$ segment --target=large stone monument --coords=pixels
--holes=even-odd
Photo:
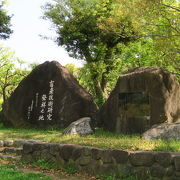
[[[100,111],[99,115],[99,124],[106,129],[116,132],[121,133],[141,133],[152,127],[154,124],[167,123],[172,123],[178,121],[180,118],[180,87],[176,77],[169,72],[162,68],[156,67],[143,67],[139,68],[135,68],[120,77],[115,88],[112,92],[109,98]]]
[[[89,117],[92,119],[92,123],[95,123],[95,115],[97,110],[97,106],[93,103],[93,99],[91,95],[82,87],[78,84],[77,80],[73,77],[65,67],[61,66],[58,62],[55,61],[49,62],[48,61],[38,66],[25,78],[21,82],[14,92],[3,107],[4,121],[6,124],[10,124],[14,126],[21,126],[42,128],[53,127],[60,128],[67,127],[71,123],[76,120],[84,117]]]

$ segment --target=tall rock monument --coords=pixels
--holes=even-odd
[[[67,126],[74,121],[80,118],[85,117],[91,117],[93,123],[95,123],[95,115],[98,107],[94,104],[92,96],[82,87],[78,83],[76,79],[69,72],[65,67],[61,66],[58,62],[55,61],[49,62],[48,61],[38,66],[25,78],[21,82],[14,92],[3,107],[4,121],[6,124],[10,124],[16,127],[23,126],[27,127],[48,128],[48,127],[63,128]]]
[[[142,133],[156,124],[167,123],[173,123],[180,120],[180,86],[178,81],[174,75],[166,70],[162,68],[158,67],[141,67],[132,69],[126,73],[121,75],[115,87],[107,101],[100,110],[99,115],[99,126],[101,126],[108,130],[119,133]]]

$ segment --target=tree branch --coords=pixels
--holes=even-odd
[[[164,4],[160,4],[167,7],[168,7],[177,11],[180,12],[180,9],[179,9],[176,7],[170,5]]]

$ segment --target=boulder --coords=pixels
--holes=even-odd
[[[143,133],[142,137],[148,140],[162,139],[165,140],[180,140],[180,122],[175,122],[177,123],[163,123],[159,125],[155,125],[150,129]]]
[[[64,134],[69,135],[75,135],[79,134],[81,135],[92,134],[93,132],[93,131],[90,125],[91,118],[87,117],[83,117],[85,118],[82,118],[72,123],[64,130]]]
[[[167,122],[168,123],[172,123],[178,121],[180,118],[180,87],[179,83],[177,79],[173,74],[162,68],[158,67],[142,67],[138,68],[135,68],[127,72],[128,73],[121,74],[116,86],[110,95],[107,101],[103,106],[98,114],[98,122],[99,126],[111,131],[119,133],[142,133],[151,128],[153,125]]]
[[[54,128],[62,128],[66,127],[71,123],[80,118],[85,117],[91,117],[93,123],[95,123],[95,119],[97,107],[93,101],[92,96],[82,87],[68,70],[55,61],[50,62],[48,61],[38,66],[26,77],[21,81],[19,85],[3,107],[4,123],[9,124],[16,127],[22,126],[26,127],[45,128],[53,127]]]

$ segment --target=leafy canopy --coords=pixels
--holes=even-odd
[[[28,71],[24,70],[23,71],[20,67],[23,62],[21,61],[16,57],[15,58],[14,52],[10,51],[9,49],[2,46],[0,46],[0,98],[2,102],[5,102],[7,99],[12,93],[22,79],[23,78],[27,75]]]
[[[3,0],[0,4],[0,39],[5,39],[9,38],[9,37],[12,32],[11,28],[10,30],[11,25],[10,22],[11,18],[8,14],[7,16],[7,12],[3,9],[4,2]]]
[[[85,60],[87,64],[86,69],[90,76],[90,80],[92,81],[92,87],[94,96],[102,98],[107,97],[108,91],[107,93],[108,80],[110,73],[116,68],[114,64],[118,56],[121,52],[121,44],[127,44],[127,43],[135,40],[134,37],[130,37],[129,34],[137,34],[132,24],[127,17],[124,17],[120,24],[118,21],[119,26],[124,27],[121,30],[121,36],[106,30],[102,28],[102,24],[101,20],[105,18],[111,19],[112,2],[108,0],[94,0],[90,1],[86,0],[54,0],[54,3],[48,3],[44,8],[45,19],[51,20],[57,33],[56,42],[59,45],[64,47],[68,51],[69,55],[74,57],[78,59]]]

